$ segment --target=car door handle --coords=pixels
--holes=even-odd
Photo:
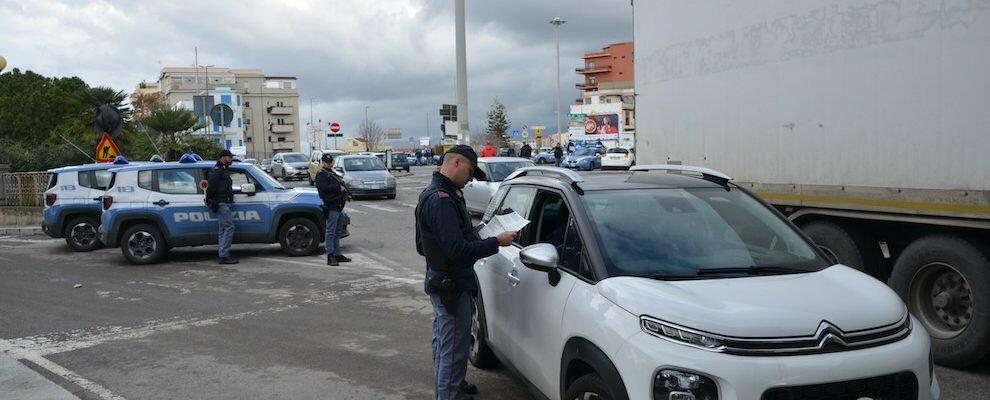
[[[93,198],[92,200],[97,201],[101,201],[102,198],[100,197],[95,197],[97,198]]]
[[[170,204],[170,203],[162,199],[154,203],[153,204],[163,207],[166,205]]]
[[[514,269],[507,274],[508,279],[512,285],[514,287],[518,285],[521,281],[521,280],[517,275],[517,270]]]

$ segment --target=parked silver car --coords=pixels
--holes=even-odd
[[[462,191],[463,192],[467,208],[470,213],[480,214],[484,213],[491,199],[498,189],[502,181],[513,172],[520,168],[534,166],[534,162],[526,158],[510,157],[483,157],[478,160],[479,167],[487,174],[487,181],[481,181],[473,180],[466,185]]]
[[[373,155],[348,155],[336,157],[334,161],[333,171],[343,178],[344,184],[347,190],[353,197],[366,196],[384,196],[393,200],[396,196],[396,180],[387,170],[384,162],[379,158]]]
[[[305,154],[296,152],[291,153],[280,153],[275,155],[272,160],[272,170],[271,174],[274,178],[286,181],[291,180],[300,180],[308,178],[309,159]]]

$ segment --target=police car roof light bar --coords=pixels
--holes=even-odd
[[[117,165],[124,165],[129,164],[128,160],[122,155],[119,155],[121,156],[117,156],[113,161],[112,164]]]
[[[505,180],[506,181],[516,178],[526,176],[542,176],[555,177],[560,180],[572,185],[579,183],[584,182],[583,176],[573,171],[564,168],[540,166],[535,166],[533,167],[525,167],[518,169],[509,175]]]
[[[722,186],[726,186],[728,182],[732,180],[731,177],[719,171],[703,167],[679,165],[660,164],[660,165],[655,164],[653,165],[640,165],[634,166],[629,169],[632,172],[665,171],[690,172],[700,174],[704,180],[712,181]]]
[[[198,162],[197,158],[195,154],[190,154],[186,153],[188,154],[183,154],[180,158],[178,162],[181,163],[193,163]]]

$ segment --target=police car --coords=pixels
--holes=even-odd
[[[109,168],[118,168],[129,163],[122,157],[118,157],[113,163],[89,164],[52,169],[47,171],[51,175],[48,188],[45,192],[45,205],[43,216],[42,230],[52,238],[64,238],[68,246],[74,251],[83,252],[95,250],[102,245],[98,237],[98,228],[100,224],[101,206],[100,198],[109,185],[112,175]]]
[[[120,247],[125,258],[133,264],[148,264],[160,261],[170,248],[216,244],[218,240],[218,225],[216,216],[204,203],[207,173],[216,163],[211,161],[202,161],[197,155],[185,155],[177,162],[171,162],[120,167],[110,170],[112,177],[102,201],[100,239],[109,247]],[[316,253],[324,236],[325,220],[322,216],[322,201],[314,189],[288,189],[253,164],[234,162],[229,169],[233,183],[235,232],[234,243],[279,243],[284,251],[292,257]]]

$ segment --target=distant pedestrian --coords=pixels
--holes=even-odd
[[[508,147],[507,150],[507,156],[510,157],[514,157],[516,156],[516,152],[514,148],[512,147]]]
[[[494,237],[479,239],[473,229],[471,217],[467,212],[461,190],[472,178],[484,180],[486,174],[477,167],[477,155],[471,147],[458,144],[445,153],[438,171],[433,174],[432,182],[421,194],[415,211],[417,252],[426,258],[424,289],[430,297],[434,318],[432,348],[434,372],[435,399],[473,399],[469,396],[478,392],[477,387],[466,382],[467,365],[471,342],[471,322],[475,307],[473,299],[478,293],[474,264],[477,260],[496,254],[499,246],[510,246],[516,238],[516,232],[503,232]]]
[[[497,151],[493,145],[489,142],[482,148],[482,152],[481,157],[495,157],[498,155]]]
[[[352,260],[342,254],[339,241],[345,221],[343,209],[348,196],[347,190],[338,177],[332,170],[333,158],[328,152],[321,157],[321,169],[314,178],[316,188],[323,203],[324,215],[326,219],[325,246],[327,257],[327,264],[331,266],[337,266],[339,262],[348,262]]]
[[[532,156],[532,148],[528,143],[524,143],[520,150],[519,155],[520,157],[525,158],[531,158]]]
[[[573,153],[575,149],[575,145],[572,141],[568,141],[567,148],[567,152],[568,154]]]
[[[554,159],[555,165],[560,168],[563,158],[563,150],[559,143],[553,148]]]
[[[237,260],[231,257],[229,253],[233,240],[235,226],[233,220],[233,205],[234,201],[232,181],[228,169],[233,161],[233,155],[229,150],[225,149],[220,152],[216,165],[207,172],[207,186],[204,200],[208,207],[216,214],[219,226],[218,242],[219,264],[238,264]]]
[[[416,154],[416,165],[418,166],[422,165],[423,151],[422,149],[418,149],[415,154]]]

